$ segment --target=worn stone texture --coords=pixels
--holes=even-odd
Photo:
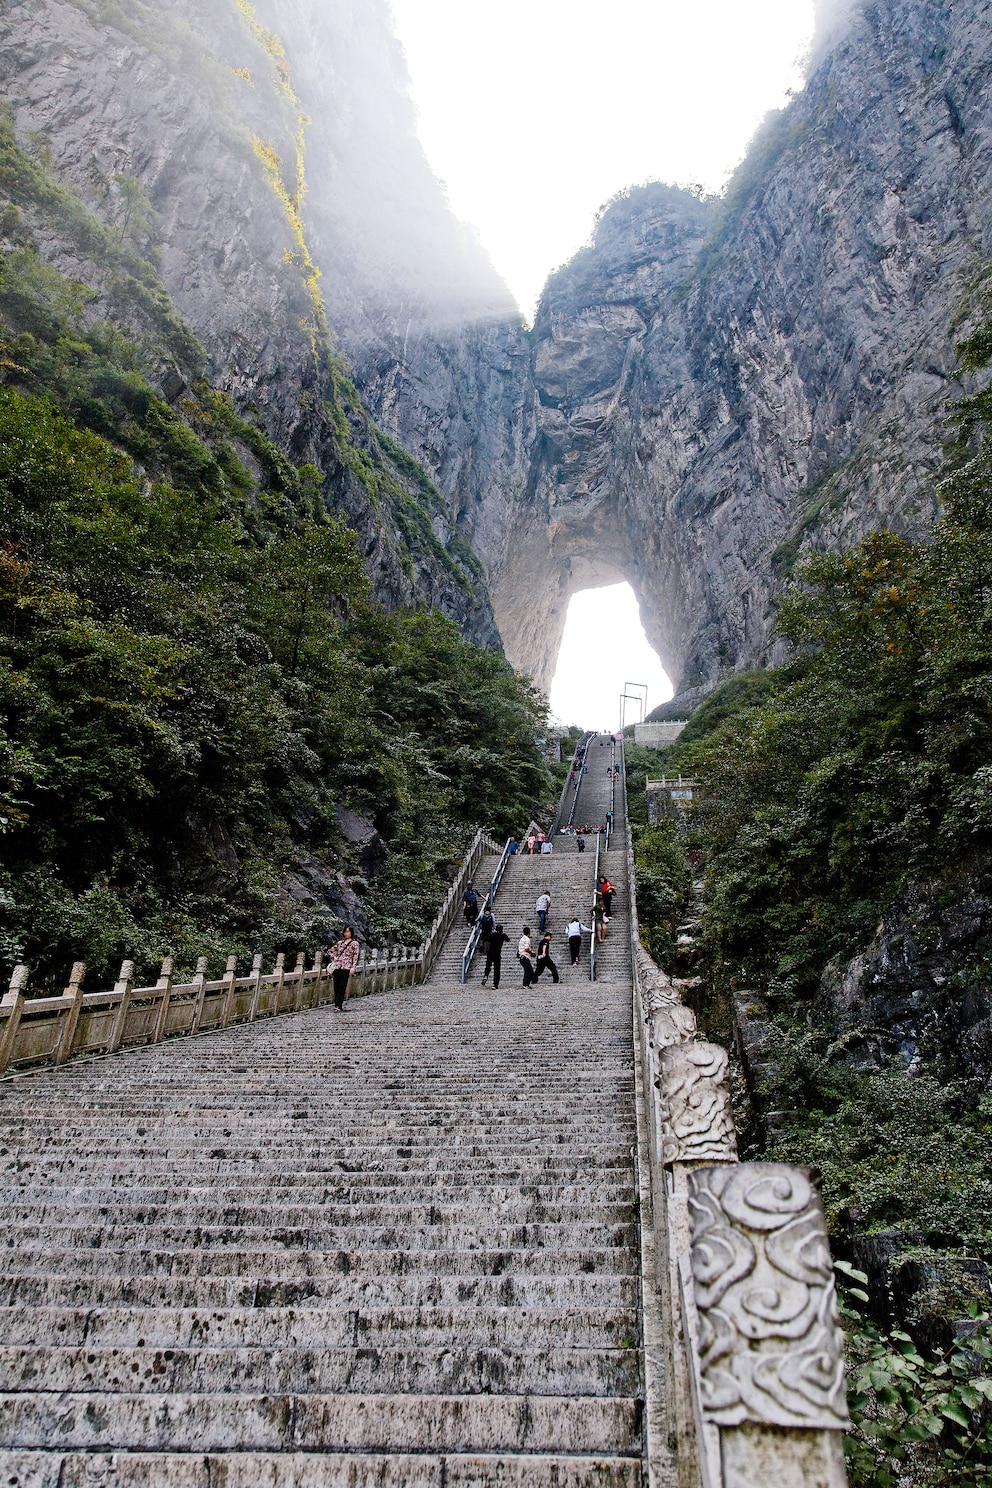
[[[129,0],[110,8],[90,0],[11,0],[0,8],[0,94],[10,107],[18,138],[47,154],[56,178],[73,187],[96,218],[125,232],[124,176],[145,190],[157,217],[141,249],[155,257],[163,284],[207,351],[207,376],[245,412],[256,416],[295,464],[314,463],[323,475],[325,497],[355,528],[377,596],[390,607],[422,599],[455,618],[469,639],[498,646],[489,598],[478,575],[455,576],[462,557],[404,550],[403,534],[345,462],[327,407],[331,378],[323,353],[314,354],[315,311],[291,218],[255,150],[258,142],[274,150],[288,195],[294,195],[298,111],[279,82],[279,70],[232,0],[203,7],[186,0]],[[288,77],[311,121],[303,131],[307,176],[303,207],[306,231],[323,273],[321,288],[338,341],[359,344],[374,319],[375,292],[399,324],[408,324],[412,291],[392,262],[402,242],[413,269],[426,264],[427,290],[445,280],[450,295],[508,305],[507,294],[476,246],[463,240],[417,144],[384,5],[360,2],[321,8],[292,0],[265,0],[255,11],[285,47]],[[87,313],[129,325],[114,299],[112,270],[83,258],[68,233],[29,214],[29,228],[45,259],[95,292]],[[365,419],[349,413],[352,440],[376,467],[383,459]],[[161,367],[162,388],[174,403],[182,399],[188,369]],[[433,535],[449,551],[454,530],[439,505]]]
[[[846,544],[880,523],[919,534],[935,514],[934,480],[955,364],[950,326],[962,295],[984,271],[992,235],[988,98],[992,37],[988,0],[886,0],[852,7],[847,22],[823,38],[806,88],[756,142],[726,204],[699,200],[658,184],[630,191],[603,214],[592,244],[549,281],[532,335],[539,435],[512,545],[521,561],[496,575],[496,608],[509,654],[548,681],[567,597],[576,588],[628,578],[639,597],[646,629],[670,674],[686,689],[775,656],[773,605],[799,547]]]

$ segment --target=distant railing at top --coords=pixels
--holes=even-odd
[[[563,791],[562,804],[559,809],[559,817],[564,810],[564,806],[570,784],[575,786],[569,811],[563,824],[557,817],[552,832],[553,839],[557,836],[562,826],[568,828],[572,826],[582,780],[582,772],[585,767],[589,743],[593,733],[586,733],[576,746],[571,765],[571,772],[566,781]]]
[[[208,979],[208,958],[200,957],[190,982],[176,982],[173,958],[166,958],[154,985],[137,986],[133,961],[124,961],[114,988],[84,993],[85,964],[75,963],[64,992],[56,997],[28,998],[29,968],[18,964],[0,1006],[0,1077],[22,1069],[62,1064],[80,1055],[109,1054],[127,1047],[158,1043],[175,1036],[195,1034],[325,1004],[333,999],[333,980],[320,952],[308,968],[302,951],[288,968],[285,955],[277,955],[272,972],[262,972],[262,957],[256,954],[249,974],[238,975],[236,955],[228,957],[223,978]],[[355,998],[425,982],[459,906],[465,883],[487,852],[499,852],[499,845],[481,828],[476,834],[423,946],[362,950],[348,993]]]
[[[843,1335],[839,1327],[824,1210],[808,1170],[778,1163],[738,1162],[728,1055],[722,1047],[698,1040],[694,1013],[639,941],[634,853],[623,774],[622,789],[626,836],[635,1023],[647,1133],[640,1161],[650,1180],[658,1290],[661,1298],[667,1358],[663,1391],[669,1440],[677,1444],[678,1488],[848,1488],[842,1437],[848,1421],[844,1384]],[[656,1384],[647,1382],[649,1418]]]

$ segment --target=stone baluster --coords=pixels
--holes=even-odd
[[[285,980],[285,953],[278,953],[276,959],[274,970],[275,984],[272,990],[272,997],[271,1014],[276,1015],[279,1011],[282,991]]]
[[[298,1012],[302,1009],[305,986],[305,959],[304,952],[300,951],[297,955],[296,963],[292,976],[296,983],[293,1007],[294,1012]]]
[[[82,985],[85,974],[85,963],[76,961],[73,965],[68,984],[63,994],[69,1004],[63,1017],[53,1061],[58,1065],[64,1064],[71,1056],[73,1044],[82,1007]]]
[[[200,957],[196,964],[196,969],[192,985],[196,993],[196,999],[193,1018],[190,1033],[194,1034],[199,1031],[204,1009],[208,961],[208,957]]]
[[[693,1394],[694,1366],[699,1346],[691,1293],[687,1295],[683,1263],[689,1255],[690,1235],[687,1177],[693,1168],[705,1164],[736,1164],[737,1152],[729,1083],[729,1058],[724,1048],[706,1043],[683,1043],[658,1050],[657,1131],[661,1139],[661,1152],[654,1154],[653,1165],[664,1218],[666,1245],[659,1249],[658,1268],[666,1325],[666,1349],[669,1353],[670,1411],[680,1459],[690,1480],[701,1480],[706,1488],[719,1488],[719,1437],[715,1428],[701,1419]]]
[[[315,956],[312,971],[312,990],[307,1003],[308,1007],[315,1007],[320,1004],[322,987],[324,979],[323,968],[323,951],[318,951]]]
[[[110,1035],[106,1048],[109,1054],[119,1049],[124,1037],[126,1019],[130,1007],[134,983],[134,963],[126,959],[122,964],[118,979],[114,988],[114,995],[119,998],[112,1022]]]
[[[174,961],[172,957],[167,957],[163,960],[156,988],[160,1001],[152,1041],[157,1044],[162,1041],[165,1035],[171,999],[174,971]]]
[[[0,1075],[4,1072],[10,1062],[25,1000],[25,990],[30,970],[25,964],[17,964],[14,969],[7,992],[0,1004],[0,1015],[5,1014],[6,1018],[0,1037]]]
[[[237,954],[230,954],[226,961],[224,981],[224,1001],[222,1007],[220,1026],[227,1027],[232,1017],[236,987],[237,973]]]
[[[847,1488],[842,1434],[849,1425],[844,1386],[843,1338],[837,1311],[831,1256],[822,1205],[806,1170],[757,1161],[697,1169],[689,1175],[688,1207],[691,1219],[691,1249],[683,1264],[698,1323],[694,1392],[702,1430],[718,1433],[719,1464],[710,1464],[711,1481],[703,1488]]]
[[[251,972],[252,986],[249,1013],[249,1022],[254,1022],[258,1014],[261,990],[262,966],[262,953],[256,953],[253,958]]]

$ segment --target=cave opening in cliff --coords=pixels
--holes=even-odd
[[[645,633],[636,596],[630,584],[623,582],[603,587],[581,590],[571,595],[550,696],[552,712],[562,722],[600,731],[616,730],[619,722],[621,694],[625,681],[647,684],[649,710],[669,700],[675,691]]]

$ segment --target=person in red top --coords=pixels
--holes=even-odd
[[[350,926],[346,926],[343,932],[343,938],[330,948],[328,966],[331,973],[334,987],[334,1004],[336,1011],[343,1012],[350,980],[356,969],[360,954],[360,947]]]
[[[615,894],[615,887],[607,877],[603,876],[600,881],[600,892],[602,897],[604,912],[608,918],[611,916],[613,899]]]

